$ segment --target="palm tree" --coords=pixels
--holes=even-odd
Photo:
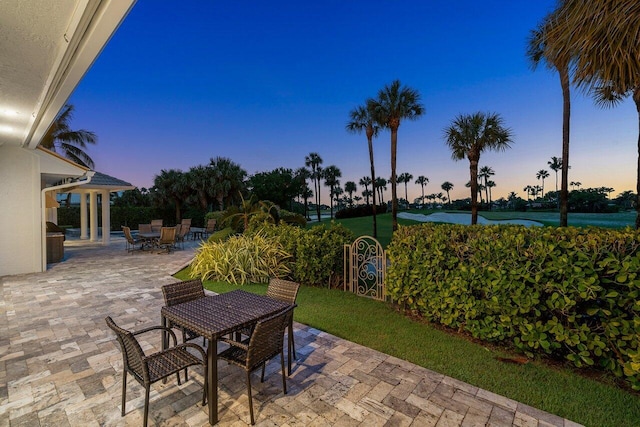
[[[549,166],[549,168],[555,172],[555,188],[556,194],[558,191],[558,185],[557,174],[562,168],[562,158],[557,158],[559,157],[552,156],[550,161],[547,162]]]
[[[488,188],[487,184],[489,177],[495,175],[495,174],[494,170],[490,167],[489,166],[485,166],[480,168],[478,176],[484,181],[485,199],[488,203],[489,201]],[[491,206],[489,202],[489,210],[491,210]]]
[[[200,165],[190,168],[189,170],[185,175],[186,183],[189,188],[193,191],[199,205],[202,209],[209,210],[213,201],[215,196],[211,190],[214,188],[213,173],[212,169],[209,167]]]
[[[447,194],[447,198],[449,202],[449,206],[451,205],[450,192],[450,190],[452,190],[454,186],[451,182],[447,181],[445,181],[441,186],[441,187]]]
[[[355,182],[351,181],[347,181],[344,187],[344,191],[349,194],[349,204],[353,206],[353,193],[357,192],[357,187]]]
[[[40,144],[43,147],[60,154],[74,162],[93,170],[95,166],[93,159],[86,152],[87,144],[95,144],[97,140],[95,133],[84,129],[76,130],[71,130],[70,124],[73,114],[74,106],[66,103],[45,134]]]
[[[230,158],[218,157],[210,159],[209,168],[212,168],[212,190],[218,203],[220,211],[225,209],[225,201],[228,202],[238,201],[242,191],[245,190],[245,180],[248,173],[241,168],[239,164],[235,163]]]
[[[406,200],[408,204],[408,200],[407,185],[413,178],[413,175],[409,173],[403,173],[399,175],[397,179],[399,183],[404,183],[405,189],[405,200]]]
[[[477,224],[478,208],[477,198],[478,178],[478,165],[482,151],[486,150],[503,151],[510,147],[512,140],[512,133],[510,129],[503,126],[503,121],[499,114],[478,112],[470,115],[459,115],[444,132],[446,143],[452,152],[452,159],[457,160],[468,159],[470,163],[470,179],[472,206],[472,224]]]
[[[318,153],[313,152],[305,157],[305,166],[311,168],[311,178],[314,183],[314,189],[316,205],[317,217],[319,223],[321,221],[320,210],[320,181],[322,177],[322,169],[321,165],[323,162],[322,158],[320,157]]]
[[[557,49],[566,44],[568,37],[560,34],[553,27],[558,25],[558,10],[544,19],[535,30],[532,30],[528,41],[527,55],[535,69],[539,63],[544,62],[548,68],[558,71],[561,85],[563,100],[562,149],[562,170],[560,200],[560,227],[566,227],[568,220],[568,174],[570,131],[570,87],[569,72],[572,59],[575,55],[573,49]]]
[[[574,186],[578,188],[579,189],[582,184],[581,182],[577,181],[573,181],[569,183],[571,184],[569,185],[573,188]]]
[[[299,184],[299,195],[304,201],[304,214],[305,218],[308,218],[308,199],[312,196],[312,192],[308,186],[307,181],[311,176],[311,172],[305,167],[301,167],[295,170],[295,177]]]
[[[508,196],[508,200],[511,207],[511,208],[515,210],[515,204],[518,198],[517,193],[513,192],[510,192]]]
[[[536,177],[538,180],[542,180],[542,187],[541,185],[542,196],[540,197],[544,198],[544,180],[549,177],[549,173],[547,170],[543,169],[542,169],[537,172]]]
[[[496,184],[493,180],[489,180],[486,184],[486,188],[488,189],[488,200],[489,208],[491,211],[492,201],[492,187],[493,189],[496,185]]]
[[[335,187],[339,185],[339,180],[337,179],[342,176],[339,168],[335,165],[331,165],[324,169],[322,175],[325,181],[326,186],[330,187],[330,198],[331,218],[333,218],[333,201],[335,194]]]
[[[382,177],[378,177],[375,181],[375,186],[381,201],[381,204],[384,204],[383,191],[387,191],[387,181],[386,179]]]
[[[361,194],[365,198],[367,206],[368,204],[369,206],[369,199],[372,195],[372,191],[367,189],[364,189]]]
[[[160,175],[156,175],[154,178],[154,193],[157,198],[157,202],[162,205],[169,203],[173,203],[175,206],[175,217],[176,223],[180,223],[181,219],[181,210],[185,200],[188,196],[189,189],[185,175],[182,171],[173,169],[167,170],[162,169]]]
[[[389,129],[391,134],[391,179],[392,201],[392,231],[398,230],[397,217],[398,204],[396,184],[397,133],[402,120],[415,120],[424,114],[424,108],[420,101],[420,95],[418,91],[406,86],[401,86],[400,80],[396,80],[382,89],[378,92],[378,98],[372,101],[372,110],[377,123],[381,126]]]
[[[528,185],[523,188],[524,189],[522,190],[527,192],[527,201],[530,202],[530,196],[532,192],[533,188],[531,185]]]
[[[368,186],[372,184],[372,180],[371,177],[369,177],[365,176],[359,180],[359,184],[365,187],[365,191],[364,189],[363,194],[363,196],[365,192],[367,193],[366,198],[366,204],[369,205],[369,198],[372,193],[373,192],[369,191]]]
[[[374,110],[375,106],[371,100],[367,100],[366,106],[359,106],[350,112],[350,122],[346,125],[346,129],[350,132],[355,132],[360,133],[364,131],[367,137],[369,154],[371,177],[369,182],[373,185],[372,191],[373,199],[372,215],[373,217],[373,238],[377,237],[376,201],[375,174],[373,147],[372,141],[374,136],[377,136],[380,128],[377,124],[374,117]]]
[[[426,176],[422,176],[422,175],[416,179],[415,184],[417,184],[421,185],[421,192],[422,196],[421,198],[421,202],[424,203],[424,189],[427,184],[428,184],[429,180]]]

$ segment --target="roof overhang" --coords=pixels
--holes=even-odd
[[[3,0],[0,4],[0,27],[2,31],[0,38],[0,94],[0,144],[13,144],[32,149],[36,148],[45,133],[81,79],[90,67],[133,5],[136,0]]]

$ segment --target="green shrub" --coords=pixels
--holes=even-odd
[[[631,229],[617,230],[586,228],[527,228],[519,226],[473,226],[424,224],[420,226],[402,227],[395,233],[387,252],[392,265],[387,270],[386,286],[392,300],[432,321],[469,333],[483,340],[511,343],[530,357],[537,353],[571,361],[576,366],[595,366],[626,378],[635,389],[640,388],[640,232]]]
[[[207,240],[208,242],[215,243],[223,242],[235,234],[235,232],[231,227],[227,227],[223,229],[216,231],[209,236]]]
[[[197,252],[191,265],[191,275],[205,280],[227,281],[236,284],[245,284],[254,282],[261,283],[267,282],[270,277],[283,277],[289,273],[285,260],[290,256],[282,247],[277,240],[260,233],[250,235],[242,235],[232,236],[222,241],[209,241],[201,245]]]
[[[343,279],[343,245],[352,243],[355,238],[353,233],[340,224],[333,223],[328,227],[314,227],[310,229],[303,229],[299,227],[285,224],[277,226],[264,223],[258,232],[276,238],[285,250],[292,255],[289,264],[292,279],[305,285],[335,287],[341,286]]]

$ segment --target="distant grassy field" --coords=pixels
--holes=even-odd
[[[635,223],[635,211],[628,212],[599,214],[570,213],[568,217],[569,226],[582,227],[591,226],[609,228],[623,228],[628,226],[633,227]],[[537,221],[547,226],[559,226],[559,212],[525,212],[503,211],[483,211],[479,214],[489,220],[523,219]],[[357,236],[373,236],[372,217],[361,217],[338,220],[333,220],[343,225],[352,231]],[[377,216],[378,228],[378,241],[386,248],[391,241],[392,231],[392,220],[391,213],[386,213]],[[414,210],[402,211],[427,215],[438,212],[463,213],[462,211],[430,210],[412,209]],[[398,218],[398,224],[408,226],[420,224],[421,222]],[[315,226],[319,224],[326,225],[331,222],[328,218],[319,223],[310,223],[309,226]]]

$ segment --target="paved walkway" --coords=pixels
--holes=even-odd
[[[65,243],[65,260],[44,273],[0,277],[0,427],[35,426],[142,426],[143,388],[129,376],[126,417],[120,417],[122,359],[118,344],[103,320],[109,314],[123,327],[136,329],[159,324],[162,304],[161,285],[175,281],[170,275],[186,264],[193,255],[194,242],[187,249],[167,255],[143,253],[125,254],[123,240],[117,239],[108,247],[70,241]],[[265,383],[261,384],[257,375],[253,376],[256,425],[269,426],[578,426],[572,422],[393,357],[296,323],[294,328],[299,359],[288,382],[289,394],[282,394],[277,362],[268,365]],[[151,426],[207,426],[207,408],[199,405],[203,380],[199,368],[190,369],[190,381],[178,386],[175,381],[152,386],[149,420]],[[249,419],[244,371],[220,362],[219,387],[220,426],[244,426]],[[160,348],[160,335],[144,334],[143,349]]]

